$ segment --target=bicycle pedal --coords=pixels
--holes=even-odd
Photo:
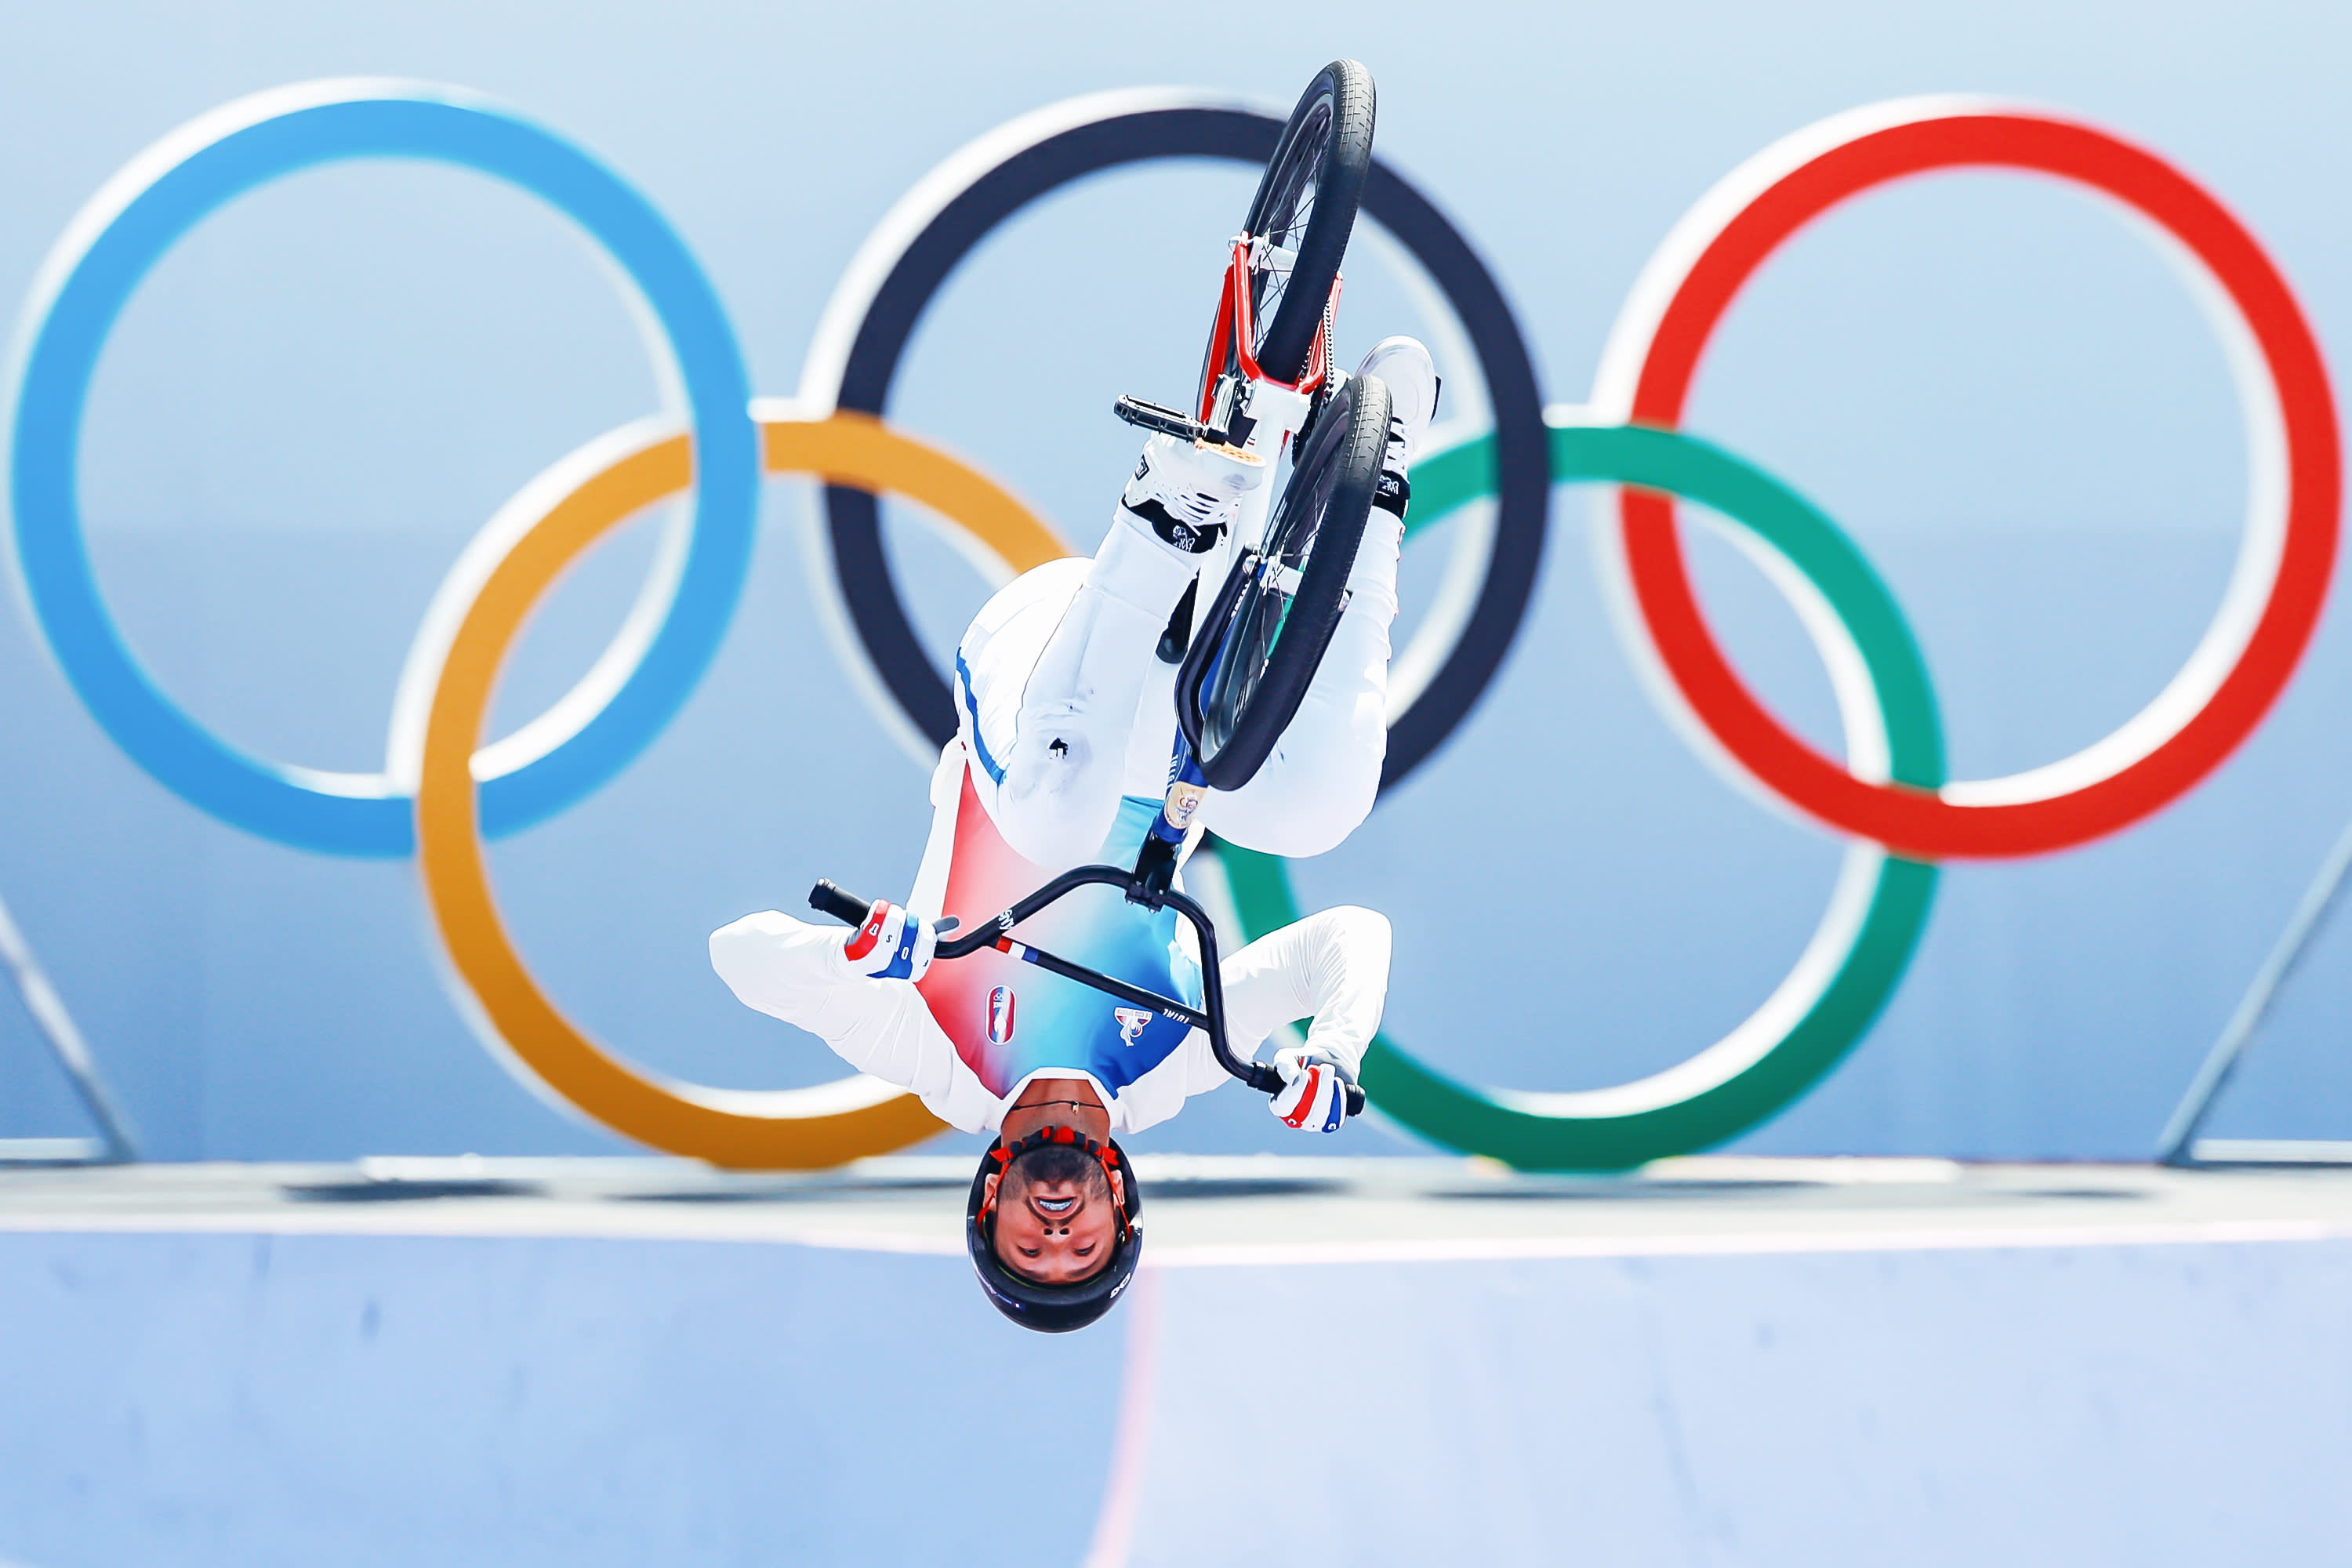
[[[1227,432],[1204,425],[1176,409],[1122,395],[1114,404],[1113,411],[1117,417],[1132,426],[1186,439],[1205,441],[1213,446],[1231,445]]]

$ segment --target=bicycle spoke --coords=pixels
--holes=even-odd
[[[1263,765],[1303,700],[1348,600],[1347,577],[1377,482],[1378,436],[1387,433],[1385,393],[1375,413],[1362,411],[1335,375],[1269,458],[1288,471],[1261,541],[1219,588],[1211,624],[1197,626],[1180,670],[1179,720],[1213,788],[1242,789]],[[1248,240],[1234,285],[1253,318],[1247,333],[1234,335],[1237,310],[1221,307],[1196,399],[1207,423],[1248,435],[1254,422],[1244,420],[1251,374],[1291,386],[1311,367],[1370,166],[1373,108],[1370,77],[1357,62],[1340,60],[1312,80],[1282,134],[1241,226]]]
[[[1328,108],[1319,110],[1290,150],[1287,164],[1277,180],[1263,235],[1252,236],[1268,247],[1295,254],[1305,237],[1317,204],[1321,166],[1330,141],[1331,124]],[[1255,310],[1255,340],[1251,346],[1255,353],[1262,345],[1287,292],[1291,274],[1288,268],[1253,267],[1252,289]]]

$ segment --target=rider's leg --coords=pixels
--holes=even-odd
[[[1263,465],[1160,436],[1150,443],[1102,546],[1047,633],[1040,615],[1023,637],[1009,624],[969,658],[972,711],[994,771],[980,786],[982,803],[1008,844],[1025,858],[1055,871],[1097,858],[1124,793],[1129,737],[1160,634],[1204,555],[1237,510],[1240,495],[1262,480]],[[1011,733],[1000,748],[991,719],[1012,708]]]
[[[1391,624],[1397,611],[1396,581],[1402,532],[1402,520],[1377,507],[1370,514],[1349,579],[1350,598],[1299,710],[1255,777],[1238,792],[1212,795],[1205,809],[1213,831],[1244,847],[1291,857],[1316,855],[1337,846],[1369,815],[1377,795],[1386,743],[1386,699]]]
[[[1374,346],[1357,374],[1380,375],[1392,393],[1392,419],[1381,489],[1366,526],[1349,577],[1348,605],[1298,712],[1259,772],[1242,791],[1211,797],[1209,822],[1216,832],[1246,847],[1289,856],[1315,855],[1336,846],[1369,815],[1377,795],[1386,741],[1385,707],[1391,625],[1398,610],[1396,583],[1409,488],[1407,471],[1436,408],[1439,385],[1428,352],[1413,339],[1395,336]]]
[[[1192,575],[1193,564],[1117,522],[1031,668],[1018,675],[1020,697],[1013,741],[991,814],[1007,843],[1028,859],[1054,870],[1095,859],[1116,816],[1122,789],[1128,733],[1159,635]]]

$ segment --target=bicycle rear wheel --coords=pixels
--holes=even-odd
[[[1236,791],[1255,777],[1297,712],[1345,608],[1346,586],[1375,495],[1390,426],[1391,397],[1378,376],[1349,380],[1312,425],[1267,530],[1265,550],[1245,552],[1234,564],[1187,652],[1176,683],[1179,722],[1211,789]]]
[[[1243,226],[1255,242],[1248,282],[1255,315],[1251,352],[1264,374],[1283,383],[1297,383],[1304,370],[1349,238],[1370,165],[1376,108],[1373,79],[1362,64],[1343,58],[1324,68],[1307,87],[1281,134]],[[1214,409],[1212,426],[1227,427],[1232,409],[1215,405],[1213,379],[1235,380],[1234,354],[1213,340],[1204,360],[1200,407]]]

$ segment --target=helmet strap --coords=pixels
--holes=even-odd
[[[1034,1149],[1053,1144],[1076,1145],[1102,1165],[1118,1217],[1119,1240],[1125,1241],[1131,1227],[1121,1182],[1114,1179],[1122,1163],[1116,1149],[1078,1133],[1076,1129],[1065,1126],[1043,1128],[1013,1142],[1009,1147],[1001,1142],[990,1153],[997,1163],[998,1189],[1013,1161]],[[992,1242],[992,1224],[996,1202],[994,1191],[985,1198],[978,1220]]]

